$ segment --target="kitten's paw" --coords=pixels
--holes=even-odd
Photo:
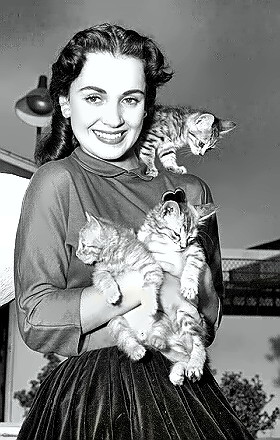
[[[168,165],[167,170],[173,172],[171,173],[181,174],[185,174],[187,173],[187,169],[183,166],[177,166],[179,167],[173,166],[169,166]]]
[[[156,177],[157,177],[158,173],[158,170],[154,168],[152,169],[147,169],[146,174],[147,176]]]
[[[141,359],[145,356],[146,350],[143,346],[139,345],[137,345],[130,354],[130,358],[135,361],[137,361]]]
[[[182,385],[184,380],[184,377],[187,366],[186,362],[177,362],[172,366],[169,377],[170,381],[175,385]]]
[[[158,336],[152,336],[149,341],[151,346],[160,350],[163,350],[167,348],[167,346],[166,342],[161,336],[157,335]]]
[[[121,296],[119,291],[113,291],[107,294],[106,295],[106,301],[110,304],[114,305],[114,304],[118,303],[121,297]]]
[[[197,297],[198,293],[198,287],[193,285],[192,286],[182,287],[181,289],[181,293],[184,298],[189,300],[193,300]]]
[[[203,373],[203,368],[201,368],[201,367],[189,364],[187,367],[186,371],[186,375],[188,378],[188,379],[193,381],[194,382],[200,379]]]
[[[183,384],[184,378],[184,374],[175,370],[172,370],[170,373],[169,378],[173,385],[177,386],[177,385],[181,386]]]

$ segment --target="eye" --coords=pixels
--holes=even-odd
[[[199,148],[203,148],[205,144],[203,144],[205,143],[201,141],[200,140],[198,144]]]
[[[94,104],[100,104],[102,101],[101,97],[97,95],[90,95],[85,98],[86,102]]]
[[[194,243],[196,238],[197,237],[195,237],[191,235],[187,237],[187,244],[189,245]]]
[[[174,231],[172,233],[172,239],[176,242],[180,241],[180,235]]]
[[[138,98],[134,97],[127,97],[123,99],[123,102],[128,105],[131,106],[135,106],[140,102]]]

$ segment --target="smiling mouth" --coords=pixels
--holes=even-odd
[[[102,142],[109,144],[117,144],[121,142],[124,138],[126,134],[126,131],[122,131],[117,133],[111,133],[95,130],[93,130],[93,132],[98,139]]]

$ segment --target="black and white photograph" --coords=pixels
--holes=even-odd
[[[30,440],[280,440],[280,0],[3,0],[1,4],[0,143],[0,439]]]

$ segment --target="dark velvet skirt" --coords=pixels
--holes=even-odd
[[[234,413],[207,367],[201,380],[195,383],[191,382],[186,379],[183,386],[173,386],[169,379],[170,362],[158,352],[150,350],[142,361],[133,362],[115,347],[110,347],[85,353],[80,356],[70,358],[60,364],[43,382],[18,435],[18,440],[181,440],[237,440],[253,439]]]

